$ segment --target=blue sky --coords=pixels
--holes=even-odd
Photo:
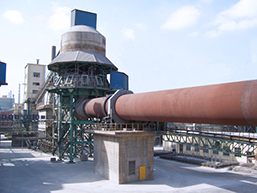
[[[9,0],[0,2],[0,21],[1,25],[0,36],[0,60],[7,63],[7,78],[8,86],[0,86],[0,95],[6,95],[11,89],[17,101],[18,85],[24,83],[24,66],[28,63],[35,63],[38,58],[41,64],[49,64],[51,56],[51,46],[55,45],[60,48],[61,35],[70,28],[70,11],[75,8],[97,13],[97,30],[106,37],[106,56],[123,72],[129,75],[130,89],[136,93],[187,87],[256,79],[257,75],[257,0],[232,0],[228,1],[220,0],[132,0],[128,1],[106,0],[64,0],[60,1],[50,0]],[[23,93],[23,86],[20,92]]]

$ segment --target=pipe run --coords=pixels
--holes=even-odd
[[[96,117],[100,118],[114,114],[119,118],[114,118],[117,123],[124,121],[148,121],[171,122],[198,123],[211,124],[230,125],[253,126],[257,126],[257,80],[252,80],[250,81],[246,81],[213,85],[187,88],[161,91],[136,94],[127,93],[123,91],[124,93],[119,95],[111,105],[111,97],[107,98],[105,97],[92,99],[84,104],[83,108],[87,117]]]

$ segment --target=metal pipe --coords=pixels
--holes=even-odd
[[[51,53],[51,60],[53,60],[56,56],[56,46],[52,46]]]
[[[120,96],[116,101],[115,106],[115,112],[119,118],[123,120],[146,121],[173,122],[196,123],[231,125],[257,126],[257,80],[247,81],[230,83],[179,89],[135,94],[129,94]],[[105,115],[101,106],[105,107],[105,112],[108,112],[108,105],[102,105],[104,97],[100,98],[94,99],[85,104],[85,112],[91,116],[102,117]]]
[[[89,100],[86,104],[85,102],[84,110],[87,116],[90,117],[102,118],[102,117],[106,116],[106,115],[102,108],[102,103],[104,102],[105,98],[106,97],[102,97],[100,98],[96,98]]]

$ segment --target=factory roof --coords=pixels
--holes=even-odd
[[[54,64],[69,63],[74,62],[93,63],[97,63],[103,65],[104,65],[113,69],[116,70],[118,69],[108,58],[103,55],[99,53],[92,52],[78,51],[74,51],[72,52],[66,52],[62,53],[59,55],[53,60],[51,62],[48,67],[51,71],[51,69],[55,70],[50,66],[54,66]]]

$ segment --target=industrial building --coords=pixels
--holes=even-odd
[[[2,95],[4,96],[0,97],[0,110],[3,111],[9,110],[13,108],[14,100],[13,98],[7,97],[7,95]]]
[[[45,81],[45,65],[39,64],[39,60],[37,60],[37,64],[28,63],[25,67],[24,72],[24,94],[23,99],[25,100],[29,98],[35,98],[36,94],[38,93],[41,86]]]
[[[52,61],[46,66],[50,72],[45,79],[45,65],[28,63],[25,67],[24,109],[16,108],[9,119],[0,119],[6,124],[1,126],[1,134],[12,133],[12,141],[19,140],[24,141],[27,146],[46,152],[50,152],[57,157],[58,161],[67,160],[72,164],[76,158],[94,157],[94,171],[104,177],[118,184],[154,179],[154,140],[156,135],[160,136],[164,149],[170,152],[183,153],[200,156],[213,157],[247,162],[256,155],[257,143],[256,127],[257,123],[257,80],[189,88],[135,94],[129,90],[128,74],[119,71],[117,66],[106,57],[106,39],[96,28],[97,14],[75,9],[71,11],[71,28],[61,36],[60,51],[56,53],[56,47],[52,46]]]

